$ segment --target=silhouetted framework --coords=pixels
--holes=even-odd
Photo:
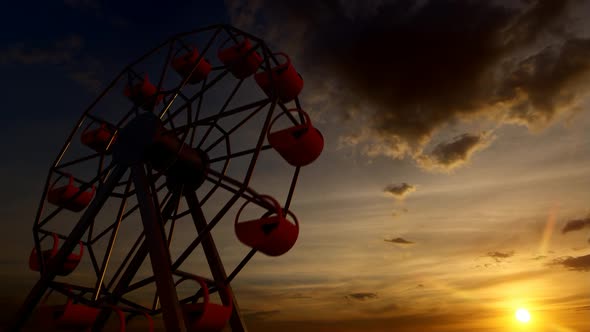
[[[145,316],[149,330],[153,330],[152,316],[162,313],[167,331],[221,331],[228,323],[234,332],[247,331],[230,283],[258,251],[269,256],[280,256],[294,247],[299,231],[299,221],[289,209],[301,168],[317,159],[324,146],[323,138],[301,106],[298,98],[304,83],[287,54],[272,52],[261,39],[228,25],[216,25],[173,36],[123,69],[81,116],[50,168],[33,227],[34,246],[29,258],[29,267],[41,275],[9,327],[10,332],[20,330],[30,318],[45,327],[101,331],[112,313],[117,313],[119,330],[124,331],[131,317]],[[251,249],[228,275],[211,231],[224,219],[234,223],[235,238]],[[255,166],[277,158],[292,175],[274,180],[272,192],[260,194],[250,186],[255,170],[262,169],[263,175],[275,177],[276,160],[271,167]],[[177,221],[191,218],[195,235],[182,245],[176,242]],[[198,266],[187,262],[201,244],[211,273],[193,270]],[[239,216],[254,208],[259,210],[260,217],[253,219]],[[57,305],[45,301],[55,293],[65,296]],[[178,286],[195,288],[190,296],[181,296]],[[150,305],[131,294],[151,295]],[[272,131],[275,125],[282,116],[282,129]]]

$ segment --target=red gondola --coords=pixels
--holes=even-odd
[[[66,276],[73,272],[80,262],[82,258],[84,251],[84,244],[80,241],[79,243],[80,249],[78,254],[71,253],[67,256],[66,260],[63,264],[57,271],[57,274],[61,276]],[[45,265],[49,264],[49,261],[54,258],[57,254],[59,249],[59,239],[57,234],[52,233],[53,241],[53,245],[52,249],[42,251],[43,261]],[[36,271],[40,271],[41,263],[38,258],[37,251],[34,247],[29,258],[29,266],[31,270]]]
[[[309,116],[305,111],[298,109],[292,109],[288,112],[297,112],[303,114],[305,121],[304,123],[297,125],[271,133],[270,131],[275,121],[286,113],[281,113],[272,121],[266,134],[268,142],[288,163],[294,166],[303,166],[308,165],[318,158],[324,148],[324,138],[319,130],[312,125]]]
[[[285,114],[284,112],[280,114],[272,121],[267,134],[267,139],[270,145],[290,164],[294,166],[305,166],[316,160],[322,152],[324,145],[324,140],[322,134],[317,128],[313,127],[309,116],[305,111],[298,109],[292,109],[288,112],[297,112],[304,115],[305,123],[297,125],[271,133],[272,126],[279,117]]]
[[[81,211],[88,206],[90,202],[93,199],[96,189],[93,184],[91,191],[87,191],[79,193],[80,189],[73,185],[73,176],[70,175],[69,182],[67,185],[56,188],[50,188],[47,195],[48,201],[53,204],[75,212]]]
[[[274,210],[270,216],[264,216],[258,219],[238,223],[240,214],[244,208],[250,201],[245,202],[239,210],[235,220],[235,231],[238,238],[242,243],[269,256],[279,256],[285,253],[291,249],[297,240],[299,232],[299,224],[295,215],[289,211],[284,211],[276,200],[270,196],[266,195],[259,196],[274,206]],[[290,222],[285,218],[287,213],[293,218],[294,224]]]
[[[210,62],[203,57],[199,58],[199,53],[196,48],[192,48],[191,51],[183,55],[177,57],[172,60],[171,64],[174,69],[178,74],[184,78],[190,77],[187,82],[190,84],[195,84],[205,79],[212,69]],[[199,62],[197,63],[198,58]]]
[[[187,321],[191,331],[198,332],[221,332],[227,324],[233,309],[233,304],[232,297],[228,289],[225,285],[218,285],[221,289],[218,291],[224,291],[226,296],[230,302],[226,305],[211,303],[208,286],[205,280],[201,278],[196,277],[189,280],[194,280],[198,282],[203,290],[203,302],[199,303],[183,304],[182,307]],[[176,283],[177,285],[181,282],[189,279],[182,279]]]
[[[267,95],[272,96],[274,92],[275,85],[279,99],[283,102],[287,102],[296,98],[303,88],[303,80],[291,63],[290,59],[286,53],[278,53],[274,55],[278,55],[283,56],[287,61],[271,69],[270,76],[267,71],[257,73],[254,77],[257,83]]]
[[[152,84],[149,80],[147,73],[140,82],[133,86],[126,86],[124,93],[127,97],[137,105],[147,110],[151,110],[162,101],[163,95],[158,93],[157,87]]]
[[[229,70],[236,78],[241,79],[245,78],[255,73],[263,61],[261,56],[256,51],[252,51],[252,46],[248,38],[244,37],[243,41],[235,45],[218,51],[218,57],[223,64],[229,67]]]
[[[46,328],[55,328],[78,331],[82,330],[89,331],[93,325],[101,310],[101,308],[93,307],[78,303],[73,303],[72,297],[69,297],[65,305],[44,305],[50,293],[45,298],[39,310],[40,325]],[[110,306],[117,314],[119,321],[119,331],[124,332],[126,328],[124,313],[118,308],[114,306]]]
[[[82,330],[91,328],[99,313],[100,309],[77,303],[73,303],[72,299],[69,297],[65,305],[43,305],[39,307],[40,322],[41,326],[48,327],[54,327],[64,329],[71,329]]]
[[[110,148],[109,143],[111,143],[111,137],[113,142],[116,136],[113,135],[113,131],[109,129],[105,123],[102,123],[99,128],[91,129],[87,129],[82,133],[81,138],[81,142],[85,145],[96,151],[101,153],[105,152],[109,152]]]
[[[147,318],[148,322],[148,328],[149,332],[154,332],[154,322],[151,316],[148,314],[144,312],[140,313],[145,317]],[[125,321],[127,326],[128,322],[129,324],[130,319],[134,317],[139,314],[131,314],[133,315],[128,315]]]

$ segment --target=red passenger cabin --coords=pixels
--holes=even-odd
[[[81,136],[81,143],[100,153],[110,152],[110,148],[112,145],[111,141],[115,141],[116,135],[114,138],[114,130],[109,129],[105,123],[102,123],[99,128],[91,129],[89,128],[84,131]]]
[[[129,321],[134,317],[140,315],[144,316],[148,321],[148,331],[150,332],[154,332],[154,327],[155,329],[153,318],[148,314],[144,312],[140,313],[142,314],[134,313],[133,313],[127,316],[125,320],[127,326],[129,325]]]
[[[66,259],[62,266],[59,267],[57,271],[57,275],[66,276],[73,272],[81,261],[84,251],[84,246],[81,241],[79,243],[80,249],[78,254],[72,253],[69,254]],[[52,233],[53,243],[52,249],[44,250],[41,253],[43,261],[43,265],[47,266],[50,262],[57,254],[59,250],[59,239],[58,234]],[[39,259],[36,248],[33,248],[29,258],[29,266],[31,270],[36,271],[40,271],[42,265]]]
[[[239,210],[235,220],[235,231],[238,238],[242,243],[269,256],[279,256],[285,253],[291,249],[297,240],[299,232],[299,224],[295,215],[289,211],[285,211],[275,199],[267,195],[260,195],[261,198],[272,205],[274,209],[260,218],[243,222],[239,222],[239,218],[244,207],[251,201],[247,201]],[[293,219],[294,223],[292,223],[285,218],[288,213]]]
[[[203,291],[203,303],[196,303],[182,304],[182,308],[189,327],[191,332],[221,332],[227,324],[232,313],[233,307],[232,297],[227,287],[223,285],[218,285],[218,290],[225,293],[226,298],[230,300],[227,305],[211,303],[210,299],[209,288],[206,281],[202,278],[196,278],[190,279],[199,283]],[[189,280],[187,279],[181,279],[177,284],[184,280]]]
[[[40,323],[46,328],[56,328],[71,331],[90,331],[102,308],[92,307],[84,304],[74,303],[71,297],[69,297],[65,305],[47,305],[43,304],[39,309]],[[124,314],[118,307],[110,306],[117,314],[119,321],[119,332],[123,332],[126,331],[126,327]]]
[[[147,73],[142,80],[135,85],[131,86],[126,86],[124,93],[134,104],[146,110],[151,110],[161,102],[163,98],[163,95],[158,93],[157,87],[152,84],[149,80]]]
[[[195,84],[203,80],[207,77],[210,72],[212,68],[210,62],[203,57],[200,57],[197,48],[192,48],[189,52],[183,55],[178,56],[172,60],[171,64],[173,68],[179,75],[185,79],[189,76],[187,83],[190,84]]]
[[[47,195],[48,201],[53,204],[75,212],[81,211],[88,206],[90,202],[93,198],[96,190],[93,184],[91,191],[80,192],[80,189],[73,184],[73,176],[70,175],[68,184],[57,188],[50,188]]]
[[[320,131],[313,126],[309,116],[305,111],[298,109],[292,109],[288,112],[296,112],[302,114],[305,120],[304,123],[286,128],[275,132],[271,132],[272,127],[277,119],[286,113],[279,114],[272,122],[267,133],[267,139],[270,145],[290,164],[294,166],[304,166],[309,164],[316,160],[322,152],[324,145],[324,140]]]
[[[229,70],[236,78],[241,79],[245,78],[255,73],[263,61],[261,56],[257,52],[253,50],[252,44],[248,38],[244,37],[243,41],[232,46],[218,50],[218,57],[223,64],[229,68]]]
[[[296,98],[302,90],[303,86],[303,80],[291,63],[290,59],[286,53],[278,53],[274,55],[282,56],[285,60],[285,62],[274,67],[270,71],[258,72],[254,77],[257,83],[268,96],[274,96],[275,87],[280,102],[287,102]]]

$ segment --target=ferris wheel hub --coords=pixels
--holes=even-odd
[[[159,119],[154,115],[150,113],[144,113],[132,120],[122,129],[118,138],[113,147],[113,159],[117,162],[126,166],[137,164],[145,161],[150,149],[156,140],[160,126]]]
[[[116,162],[126,166],[130,166],[140,163],[149,162],[155,170],[165,171],[172,187],[184,185],[186,189],[196,190],[204,181],[209,163],[209,159],[206,153],[181,142],[173,131],[166,130],[158,117],[151,113],[144,113],[129,122],[122,130],[113,148],[113,157]]]
[[[168,188],[172,191],[176,189],[182,189],[181,193],[193,191],[196,191],[205,181],[209,167],[209,158],[206,152],[200,149],[194,149],[186,145],[182,150],[177,161],[169,168],[166,174],[166,180]]]

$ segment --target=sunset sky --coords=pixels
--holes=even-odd
[[[11,4],[1,15],[0,69],[4,104],[0,134],[1,163],[0,218],[5,228],[1,233],[0,305],[4,306],[2,320],[20,303],[39,276],[28,269],[27,261],[33,242],[31,230],[47,172],[73,125],[88,105],[125,65],[175,33],[217,23],[228,23],[264,39],[272,50],[287,52],[306,82],[299,99],[325,137],[325,150],[319,160],[302,169],[292,207],[301,223],[300,238],[291,252],[276,258],[257,254],[232,284],[250,331],[375,331],[469,331],[590,332],[590,0],[555,1],[381,0],[362,1],[268,0],[184,1],[134,1],[66,0],[29,4]],[[221,223],[215,240],[229,271],[248,251],[233,235],[232,217]],[[284,173],[270,162],[257,173],[253,188],[262,193],[277,186],[276,177]],[[518,308],[529,309],[532,319],[525,325],[513,317]],[[195,258],[195,274],[204,266]],[[173,257],[182,248],[172,248]]]

